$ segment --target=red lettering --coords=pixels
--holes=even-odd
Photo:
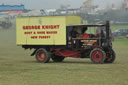
[[[46,26],[46,29],[48,29],[48,26]]]
[[[24,34],[32,34],[32,32],[24,32]]]
[[[28,29],[28,26],[26,26],[26,29]]]
[[[40,31],[42,32],[37,32],[37,34],[45,34],[45,31]]]
[[[31,36],[31,39],[37,39],[37,36]]]
[[[50,36],[39,36],[39,39],[46,39],[50,38]]]
[[[34,29],[34,26],[32,26],[32,29]]]
[[[36,34],[36,32],[33,32],[33,34]]]
[[[59,26],[61,25],[57,25],[58,30],[59,28]]]
[[[26,27],[24,25],[23,27],[24,31]]]
[[[40,29],[40,26],[38,26],[38,29]]]
[[[42,29],[59,29],[60,25],[44,25],[43,24]],[[29,30],[34,29],[40,29],[40,26],[35,26],[31,25],[33,26],[23,26],[23,28],[21,29],[26,30],[24,29],[28,30],[29,28]]]
[[[31,26],[28,26],[28,29],[31,29]]]
[[[37,29],[37,26],[35,26],[35,29]]]
[[[56,25],[54,27],[56,30]]]
[[[44,29],[44,26],[42,26],[42,29]]]
[[[50,34],[57,34],[57,31],[48,31],[45,33]]]

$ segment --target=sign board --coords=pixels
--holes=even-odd
[[[81,20],[80,16],[45,16],[43,17],[17,17],[16,20],[16,41],[17,45],[66,45],[66,26],[69,25],[76,24],[80,24],[81,22]]]

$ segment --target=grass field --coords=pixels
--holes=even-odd
[[[128,40],[122,39],[123,38],[116,39],[113,43],[114,48],[116,52],[117,57],[115,62],[112,64],[92,64],[89,59],[76,59],[68,58],[63,61],[65,62],[59,63],[53,63],[51,60],[49,64],[37,63],[35,59],[35,58],[30,56],[30,53],[33,51],[26,50],[26,51],[19,46],[16,46],[15,41],[15,29],[10,29],[12,30],[0,30],[0,85],[128,85]]]

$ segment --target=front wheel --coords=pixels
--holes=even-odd
[[[103,64],[106,56],[105,52],[101,49],[100,48],[96,48],[92,50],[90,54],[90,58],[93,63],[98,64]]]
[[[50,59],[50,55],[48,53],[45,49],[41,48],[42,49],[38,49],[36,52],[36,56],[35,56],[38,62],[43,63],[48,63]]]
[[[110,50],[110,51],[106,53],[106,58],[104,62],[107,63],[113,63],[116,57],[116,55],[113,49]]]

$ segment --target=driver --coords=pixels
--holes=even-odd
[[[77,32],[76,27],[73,27],[70,33],[70,35],[72,38],[76,38],[79,33]]]
[[[89,37],[89,35],[85,32],[87,31],[87,27],[83,27],[82,30],[82,38],[84,38],[88,39]]]

